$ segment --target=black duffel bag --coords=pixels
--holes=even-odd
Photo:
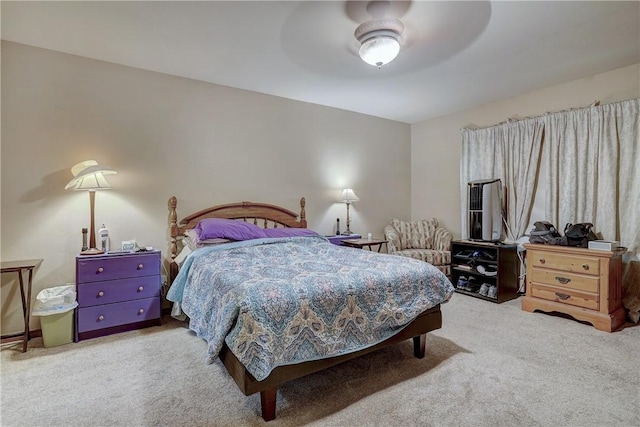
[[[587,248],[588,246],[588,241],[597,240],[598,238],[592,229],[594,224],[588,223],[581,223],[575,224],[567,223],[564,232],[564,239],[563,245]]]
[[[534,224],[534,228],[530,231],[529,236],[529,241],[532,243],[559,245],[561,244],[562,238],[557,230],[554,225],[546,221],[536,221]]]

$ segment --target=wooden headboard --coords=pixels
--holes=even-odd
[[[170,241],[169,245],[170,261],[170,284],[178,273],[178,267],[174,260],[177,255],[177,241],[187,229],[194,228],[201,219],[208,218],[222,218],[249,221],[264,228],[276,228],[280,227],[301,228],[307,228],[305,206],[306,202],[304,196],[300,200],[300,214],[279,206],[264,203],[244,202],[226,204],[209,207],[187,216],[177,222],[177,198],[173,196],[168,200],[169,212],[169,221]]]

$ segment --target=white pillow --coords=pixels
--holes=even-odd
[[[199,238],[197,232],[193,229],[189,229],[184,232],[184,236],[183,241],[185,247],[189,247],[192,251],[193,250],[198,247]]]
[[[184,233],[183,243],[187,246],[193,251],[197,248],[210,245],[214,245],[232,242],[233,240],[221,238],[216,238],[201,240],[199,239],[198,232],[194,229],[187,229]]]

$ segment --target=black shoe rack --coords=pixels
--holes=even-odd
[[[518,297],[518,281],[519,263],[517,255],[517,245],[513,244],[493,243],[461,240],[452,242],[451,280],[456,288],[456,292],[497,303],[501,303]]]

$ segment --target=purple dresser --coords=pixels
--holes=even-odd
[[[92,256],[76,256],[76,282],[78,303],[75,336],[76,341],[160,324],[161,314],[161,274],[160,270],[161,256],[160,250],[147,252],[111,254]]]

